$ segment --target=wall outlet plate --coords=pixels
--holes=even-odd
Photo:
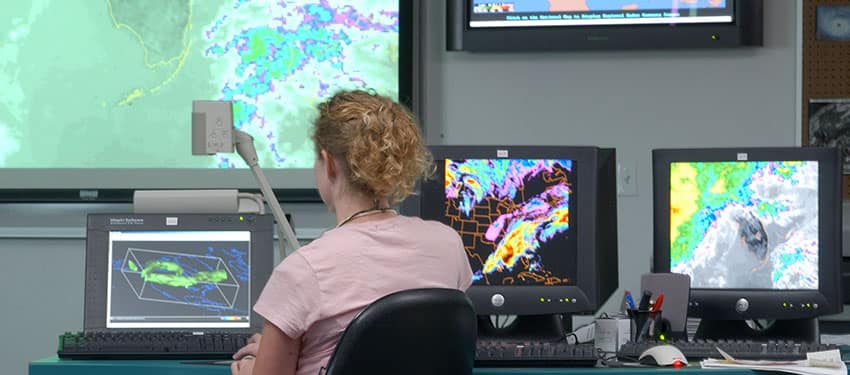
[[[635,160],[617,160],[617,194],[620,196],[637,196],[637,185],[636,174],[637,166]]]

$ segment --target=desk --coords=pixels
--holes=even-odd
[[[29,375],[141,375],[230,375],[230,370],[229,366],[211,365],[187,364],[183,361],[172,360],[168,361],[97,361],[75,360],[61,360],[55,357],[32,361],[29,366]],[[710,371],[712,375],[753,375],[757,373],[751,370],[721,369],[703,370],[697,367],[690,367],[681,369],[663,368],[529,368],[517,369],[495,368],[477,368],[473,371],[475,375],[611,375],[627,373],[629,375],[703,375]]]

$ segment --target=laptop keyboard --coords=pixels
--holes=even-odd
[[[246,344],[252,333],[210,333],[174,332],[130,331],[119,332],[68,332],[59,336],[59,345],[57,353],[60,358],[77,359],[230,359],[235,352]]]

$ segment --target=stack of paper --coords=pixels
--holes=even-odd
[[[718,350],[724,359],[720,360],[716,359],[708,359],[701,362],[702,368],[743,368],[757,370],[777,371],[803,375],[847,375],[847,368],[841,357],[840,351],[836,349],[827,351],[807,353],[807,359],[795,361],[744,360],[736,360],[727,353],[718,348]]]

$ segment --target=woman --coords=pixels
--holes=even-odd
[[[431,287],[467,289],[473,277],[460,237],[453,229],[440,223],[402,216],[390,208],[412,192],[417,178],[433,170],[430,154],[424,146],[417,126],[409,112],[391,99],[362,91],[340,92],[320,105],[313,138],[317,153],[314,169],[317,186],[322,199],[336,218],[336,227],[284,259],[275,269],[253,309],[266,319],[261,336],[256,334],[248,345],[235,354],[231,371],[236,374],[316,375],[326,365],[341,335],[354,316],[369,304],[383,296],[400,290]]]

